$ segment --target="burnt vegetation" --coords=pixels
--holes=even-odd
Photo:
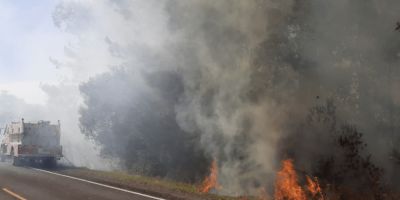
[[[306,174],[318,177],[325,197],[329,199],[398,199],[397,192],[393,188],[393,182],[386,178],[384,169],[380,167],[373,160],[367,144],[364,140],[363,133],[357,130],[356,126],[339,120],[336,111],[337,108],[332,100],[329,100],[324,104],[311,108],[305,122],[301,126],[298,132],[284,139],[282,145],[286,147],[281,152],[283,157],[292,157],[299,161],[297,164],[298,170]],[[392,155],[393,165],[398,161],[398,155],[395,150]],[[305,160],[313,161],[310,163],[301,163]]]
[[[388,20],[394,18],[395,12],[381,12],[395,7],[400,3],[392,0],[378,6],[372,1],[293,1],[282,3],[265,0],[245,1],[173,1],[168,1],[163,9],[167,16],[167,35],[177,40],[165,42],[165,46],[155,49],[132,45],[112,44],[124,51],[122,66],[96,76],[81,85],[80,90],[84,100],[80,121],[82,132],[100,145],[102,156],[116,160],[129,172],[190,182],[200,182],[207,174],[213,158],[217,159],[224,193],[252,194],[259,187],[270,188],[277,167],[273,165],[288,157],[293,159],[297,170],[318,178],[327,196],[339,199],[355,199],[359,198],[376,199],[390,198],[398,188],[400,155],[398,150],[399,98],[397,93],[399,68],[399,37]],[[116,53],[112,47],[110,54]]]

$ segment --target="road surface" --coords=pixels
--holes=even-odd
[[[68,177],[50,173],[32,168],[24,167],[17,167],[13,166],[9,163],[0,163],[0,199],[4,200],[81,200],[142,200],[162,200],[159,198],[153,197],[138,193],[119,190],[112,187],[108,187],[103,185],[70,178]]]

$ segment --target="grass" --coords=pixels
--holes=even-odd
[[[221,200],[238,200],[241,198],[234,197],[215,195],[217,194],[204,194],[199,192],[197,188],[198,186],[193,184],[189,184],[165,179],[156,178],[129,174],[124,172],[116,171],[108,172],[106,171],[92,170],[85,168],[75,168],[69,169],[60,170],[61,173],[77,177],[79,177],[104,183],[127,189],[131,189],[140,192],[142,192],[171,199],[198,199]],[[185,196],[181,198],[177,196]]]

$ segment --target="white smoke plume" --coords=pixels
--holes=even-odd
[[[272,186],[274,174],[281,158],[280,146],[292,145],[284,139],[297,135],[294,156],[300,168],[310,171],[313,156],[317,151],[328,152],[332,150],[318,143],[318,136],[307,136],[306,132],[315,130],[301,130],[310,109],[317,105],[324,105],[326,100],[330,99],[335,102],[338,120],[354,124],[363,132],[374,162],[385,169],[389,177],[396,169],[388,159],[391,151],[396,148],[399,100],[398,89],[398,73],[400,36],[394,30],[399,2],[392,0],[319,1],[235,0],[166,0],[126,1],[122,0],[82,1],[63,1],[55,8],[53,16],[54,24],[70,36],[65,48],[65,58],[51,58],[61,70],[64,78],[60,85],[43,87],[49,97],[49,105],[61,119],[64,113],[73,113],[72,117],[67,116],[62,119],[71,129],[71,144],[83,138],[77,136],[79,122],[84,133],[96,142],[101,153],[108,159],[117,159],[121,167],[130,168],[135,159],[143,155],[134,155],[142,145],[143,135],[151,137],[154,145],[177,141],[195,140],[195,153],[189,155],[198,155],[217,160],[220,174],[221,194],[255,194],[259,188]],[[143,164],[143,170],[157,162],[171,168],[161,174],[175,178],[170,158],[175,154],[160,153],[159,157]],[[178,147],[176,157],[182,156]],[[165,136],[173,135],[180,139],[169,138]]]
[[[253,194],[256,185],[270,185],[279,160],[277,146],[282,137],[292,134],[305,119],[310,108],[315,105],[323,104],[326,99],[333,99],[338,105],[338,115],[341,120],[356,124],[365,134],[370,148],[374,150],[373,159],[387,157],[388,149],[378,150],[387,140],[386,136],[376,141],[376,131],[388,132],[378,127],[383,123],[372,123],[390,116],[388,106],[397,106],[395,68],[398,63],[398,34],[392,30],[397,17],[394,9],[398,3],[394,1],[344,1],[326,2],[312,1],[308,2],[263,0],[241,1],[170,1],[66,1],[60,4],[54,14],[55,24],[77,36],[77,43],[84,46],[75,52],[71,63],[75,70],[84,70],[86,66],[120,69],[131,75],[131,86],[125,89],[136,94],[127,98],[129,102],[140,102],[142,94],[151,95],[157,93],[148,82],[146,75],[159,71],[169,71],[182,77],[183,93],[176,93],[179,99],[175,104],[176,120],[182,130],[188,133],[200,135],[200,143],[206,153],[218,161],[220,168],[220,181],[223,186],[222,192],[242,191]],[[111,105],[124,103],[119,95],[107,96],[107,88],[104,94],[98,94],[100,98],[108,98]],[[97,83],[89,81],[85,90],[90,92],[91,83]],[[377,161],[384,166],[386,161]]]

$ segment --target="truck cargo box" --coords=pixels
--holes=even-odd
[[[12,122],[6,126],[1,144],[1,157],[3,161],[7,157],[12,158],[15,165],[20,165],[28,163],[41,163],[47,165],[55,165],[57,160],[59,160],[62,156],[62,147],[60,144],[60,121],[56,124],[52,124],[48,121],[40,121],[36,123],[26,123],[23,118],[20,122]]]

